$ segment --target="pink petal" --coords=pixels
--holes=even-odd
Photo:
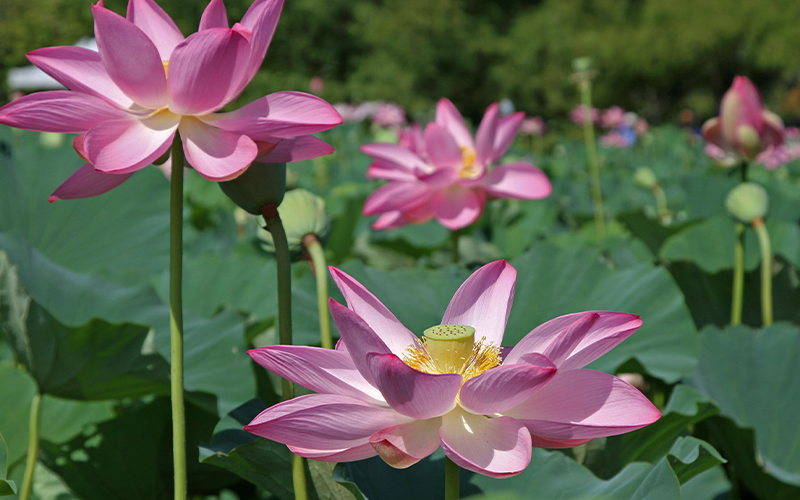
[[[168,85],[170,97],[170,111],[182,115],[203,115],[220,109],[233,97],[244,74],[249,56],[250,46],[246,38],[234,30],[223,28],[212,28],[191,35],[173,51],[168,68]]]
[[[128,108],[133,105],[133,101],[119,89],[111,79],[102,63],[99,53],[82,47],[66,46],[62,47],[48,47],[35,50],[26,55],[31,63],[55,79],[64,86],[74,91],[99,97],[122,108]]]
[[[556,366],[543,356],[541,358],[535,357],[530,359],[531,364],[525,363],[498,366],[487,371],[480,375],[465,382],[460,394],[460,404],[471,413],[487,415],[503,412],[521,403],[541,388],[556,375]]]
[[[376,385],[386,401],[392,408],[399,413],[415,419],[426,419],[440,416],[452,410],[456,404],[456,398],[464,378],[458,374],[429,374],[414,369],[407,365],[395,354],[382,354],[373,352],[367,354],[366,359]]]
[[[446,190],[437,191],[432,198],[432,208],[435,218],[444,226],[452,230],[457,230],[476,222],[482,213],[486,195],[482,191],[468,189],[455,184]]]
[[[438,449],[440,443],[439,432],[441,425],[441,417],[425,420],[419,420],[383,429],[374,434],[370,439],[370,444],[386,463],[395,468],[406,468],[413,464],[430,455]]]
[[[574,348],[567,359],[557,366],[561,371],[565,370],[579,368],[598,358],[620,343],[641,326],[642,322],[638,316],[630,314],[605,311],[589,311],[587,312],[568,314],[549,321],[535,328],[518,343],[505,358],[505,363],[515,363],[524,354],[535,352],[543,352],[554,342],[579,318],[588,314],[598,313],[599,318]]]
[[[765,109],[762,114],[764,128],[761,134],[762,139],[761,142],[762,149],[766,149],[770,147],[776,147],[781,145],[784,141],[785,131],[783,122],[779,116]]]
[[[244,427],[246,431],[287,445],[316,450],[328,450],[335,452],[363,444],[376,432],[384,428],[408,422],[409,418],[400,415],[389,409],[376,407],[359,400],[340,395],[327,395],[311,394],[289,400],[268,408],[255,417],[251,423]]]
[[[570,325],[561,332],[544,350],[542,354],[548,356],[550,360],[558,366],[562,365],[563,363],[574,350],[579,343],[594,326],[600,318],[600,315],[596,313],[588,313],[579,317]]]
[[[329,304],[331,313],[339,333],[347,346],[348,352],[356,368],[365,380],[373,386],[378,387],[374,379],[369,365],[367,361],[367,354],[374,352],[384,354],[391,352],[386,344],[362,318],[349,309],[343,306],[331,298]]]
[[[504,417],[489,418],[481,415],[474,415],[460,409],[458,409],[444,416],[440,432],[441,444],[446,456],[462,468],[491,477],[501,478],[516,475],[526,468],[531,458],[531,435],[522,423],[512,418]]]
[[[283,0],[256,0],[250,7],[242,19],[241,24],[252,33],[250,41],[252,48],[242,88],[251,80],[260,67],[262,63],[276,28],[283,6]]]
[[[389,351],[374,350],[378,352],[391,352],[401,357],[407,348],[414,345],[417,337],[400,322],[377,298],[355,279],[337,268],[329,267],[330,272],[334,281],[347,302],[348,308],[361,318],[377,334]],[[352,348],[351,344],[347,342],[348,348]]]
[[[477,163],[483,166],[487,166],[493,159],[494,147],[497,132],[499,109],[498,103],[493,103],[486,111],[476,133],[476,157]]]
[[[442,324],[455,324],[471,326],[476,330],[475,337],[477,341],[484,337],[487,341],[500,347],[513,300],[517,272],[505,259],[484,265],[473,273],[457,290],[450,302],[442,320]]]
[[[724,150],[730,149],[730,146],[724,136],[722,129],[722,124],[719,118],[715,117],[706,121],[702,127],[702,134],[705,140]]]
[[[525,117],[524,112],[517,112],[501,118],[498,121],[492,155],[487,161],[487,164],[494,164],[500,160],[513,142],[522,123]]]
[[[102,122],[89,130],[85,137],[84,146],[88,159],[98,171],[113,173],[127,173],[147,166],[167,151],[171,145],[180,118],[168,112],[163,112],[144,119],[132,118]]]
[[[416,181],[417,177],[405,167],[398,165],[394,163],[382,160],[376,160],[369,165],[366,175],[367,179],[380,179],[394,181],[403,181],[407,182]]]
[[[22,129],[44,132],[71,133],[83,133],[98,124],[111,120],[118,120],[127,116],[127,114],[113,107],[107,102],[97,97],[70,91],[47,91],[27,95],[13,101],[0,109],[0,123]]]
[[[376,452],[373,446],[368,441],[349,448],[340,450],[319,450],[292,446],[288,446],[289,450],[297,455],[314,460],[326,462],[347,462],[361,460],[375,456]]]
[[[432,162],[437,168],[450,168],[456,170],[460,169],[463,164],[463,155],[461,150],[452,135],[443,127],[435,123],[429,123],[425,130],[425,135],[426,151]]]
[[[185,117],[181,120],[179,128],[187,161],[205,178],[212,181],[222,181],[231,179],[236,177],[246,170],[255,159],[258,153],[258,148],[251,138],[245,135],[220,130],[206,124],[192,117]]]
[[[281,377],[321,394],[339,394],[361,400],[376,405],[385,405],[381,394],[360,375],[347,352],[304,346],[276,345],[250,350],[247,352],[256,363]]]
[[[555,439],[587,439],[615,435],[635,430],[655,422],[662,415],[643,394],[626,382],[606,373],[585,369],[560,371],[547,385],[521,404],[502,414],[523,421],[532,434]]]
[[[307,160],[332,153],[335,149],[323,141],[310,135],[287,139],[282,139],[278,143],[268,154],[258,157],[256,161],[267,163],[284,163]]]
[[[129,0],[127,12],[127,18],[147,35],[156,47],[162,61],[169,61],[174,48],[183,41],[184,37],[172,19],[167,15],[165,11],[152,0]]]
[[[215,28],[228,28],[230,27],[227,16],[226,10],[222,0],[211,0],[203,12],[199,26],[199,31]]]
[[[100,56],[109,76],[121,91],[139,105],[145,108],[154,109],[165,107],[168,103],[167,82],[162,59],[152,40],[137,26],[113,12],[99,6],[92,6],[95,22],[95,33]]]
[[[396,210],[403,210],[417,204],[420,199],[429,197],[429,192],[428,188],[425,184],[417,182],[409,182],[395,181],[380,187],[370,194],[365,202],[363,210],[364,215],[369,216]]]
[[[465,146],[474,149],[472,136],[464,121],[463,117],[450,100],[443,98],[437,103],[436,116],[436,122],[448,131],[456,141],[459,146]]]
[[[484,178],[482,184],[487,193],[498,198],[530,199],[540,199],[549,196],[552,190],[551,182],[541,170],[526,162],[518,162],[498,166],[489,172]]]
[[[430,171],[431,167],[421,158],[417,154],[406,148],[397,144],[383,143],[369,143],[361,146],[361,151],[365,154],[375,158],[383,163],[393,165],[399,170],[404,170],[410,173],[417,171]]]
[[[259,99],[235,111],[208,116],[203,119],[217,128],[230,131],[245,133],[257,140],[263,137],[278,138],[290,138],[328,130],[342,122],[341,116],[329,103],[317,97],[300,92],[278,92]]]
[[[572,439],[561,439],[544,437],[536,435],[531,435],[533,447],[555,449],[572,448],[591,441],[592,438],[571,440]]]
[[[96,171],[92,165],[87,163],[74,172],[65,182],[60,185],[48,199],[49,203],[58,200],[85,198],[100,195],[120,185],[128,179],[132,174],[110,174]]]
[[[402,211],[392,211],[380,215],[376,221],[370,226],[375,230],[386,230],[398,228],[410,223],[405,218]]]

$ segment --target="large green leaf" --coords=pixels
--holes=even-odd
[[[15,494],[17,490],[15,482],[7,479],[8,465],[8,454],[5,440],[0,432],[0,496],[6,496]]]
[[[720,406],[723,415],[729,416],[738,426],[752,428],[755,433],[755,445],[768,473],[786,483],[800,486],[800,428],[797,424],[797,416],[800,412],[800,379],[797,375],[797,368],[800,364],[800,328],[786,324],[777,324],[762,330],[753,330],[743,326],[732,327],[723,331],[709,326],[702,332],[699,364],[691,382],[702,392],[712,398]]]

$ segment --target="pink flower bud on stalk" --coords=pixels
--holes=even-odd
[[[780,146],[784,140],[784,127],[781,119],[775,114],[764,109],[763,102],[757,89],[747,77],[737,76],[734,80],[733,84],[723,97],[720,108],[720,116],[710,119],[703,125],[702,132],[705,139],[725,152],[731,154],[739,161],[747,161],[755,159],[757,155],[768,148]]]

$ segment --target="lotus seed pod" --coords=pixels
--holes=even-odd
[[[635,182],[639,185],[648,189],[652,189],[658,186],[658,181],[655,175],[651,169],[647,167],[640,167],[635,173],[634,178]]]
[[[240,176],[228,181],[219,182],[220,187],[226,195],[240,207],[252,215],[259,215],[262,207],[268,204],[280,205],[284,197],[286,186],[286,163],[271,164],[254,162]]]
[[[725,202],[726,208],[730,214],[743,223],[750,224],[756,219],[765,217],[769,208],[769,199],[766,190],[761,186],[755,183],[749,182],[745,182],[733,189],[728,195]]]
[[[331,219],[327,213],[323,199],[303,189],[296,189],[287,192],[282,203],[278,206],[278,211],[286,231],[290,252],[297,257],[302,254],[302,243],[303,237],[309,234],[315,234],[323,243],[330,232]],[[271,233],[265,230],[259,230],[258,236],[262,246],[266,251],[274,253],[274,245]]]

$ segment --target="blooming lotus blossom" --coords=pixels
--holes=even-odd
[[[268,370],[316,392],[277,404],[261,412],[245,429],[254,434],[286,444],[294,453],[317,460],[343,462],[359,460],[378,455],[392,467],[405,468],[432,454],[441,446],[446,456],[465,469],[496,478],[517,475],[530,463],[532,447],[563,448],[585,443],[596,437],[616,435],[643,427],[659,419],[661,413],[633,386],[610,374],[582,368],[630,336],[642,323],[638,316],[616,312],[594,311],[564,315],[537,327],[503,356],[500,348],[514,293],[516,270],[506,261],[496,261],[479,269],[463,283],[449,304],[441,324],[426,330],[423,341],[413,334],[370,292],[343,271],[331,268],[335,282],[347,300],[347,308],[331,299],[330,309],[342,338],[335,351],[305,346],[276,345],[248,351],[253,359]]]
[[[400,106],[394,103],[380,103],[375,111],[372,115],[372,122],[379,126],[389,128],[397,128],[405,125],[406,119],[405,110]]]
[[[600,123],[603,128],[616,128],[626,124],[626,113],[624,109],[618,106],[613,106],[603,111],[600,117]]]
[[[420,223],[434,218],[445,227],[454,230],[468,226],[480,217],[487,197],[526,199],[539,199],[550,195],[551,185],[544,173],[528,162],[517,162],[495,166],[511,144],[525,115],[519,112],[500,118],[497,102],[489,106],[479,126],[474,140],[461,115],[450,100],[442,98],[437,105],[436,120],[426,126],[424,134],[424,148],[417,143],[412,148],[406,138],[403,144],[372,143],[361,146],[363,153],[376,158],[367,171],[368,178],[389,180],[389,184],[380,187],[367,198],[363,211],[365,215],[381,215],[373,225],[374,229],[390,229],[410,223]]]
[[[240,22],[230,29],[223,0],[212,0],[203,13],[198,32],[185,38],[170,17],[151,0],[130,0],[126,19],[103,7],[102,2],[92,7],[98,51],[75,47],[47,47],[27,54],[32,63],[71,90],[34,93],[0,108],[0,123],[30,130],[79,134],[74,141],[75,150],[88,162],[65,181],[49,199],[77,198],[98,195],[123,183],[132,173],[154,162],[168,152],[176,133],[180,133],[187,162],[209,181],[225,181],[239,176],[253,161],[276,162],[296,161],[330,153],[333,148],[308,134],[332,128],[342,119],[330,105],[317,97],[297,92],[273,93],[232,112],[216,112],[237,98],[260,67],[280,16],[283,0],[255,0]]]
[[[731,87],[722,98],[720,109],[720,116],[709,120],[702,126],[702,134],[707,141],[741,161],[753,160],[760,153],[768,148],[780,146],[784,140],[784,129],[782,121],[778,116],[764,109],[761,97],[757,89],[747,77],[737,76]]]
[[[578,104],[570,113],[570,118],[572,122],[578,125],[583,125],[584,123],[586,114],[584,104]],[[599,120],[599,109],[592,107],[590,112],[591,122],[596,124]]]

